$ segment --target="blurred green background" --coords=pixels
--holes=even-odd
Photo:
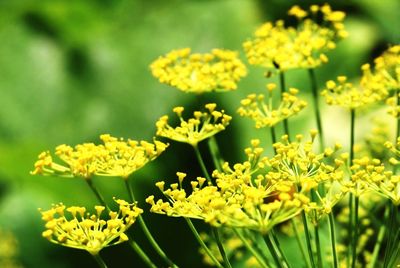
[[[18,262],[25,267],[97,267],[87,253],[51,244],[41,237],[43,226],[37,208],[49,208],[52,203],[62,202],[68,205],[93,205],[97,202],[82,180],[35,176],[28,175],[38,154],[44,150],[50,150],[62,143],[73,145],[85,142],[98,142],[98,136],[103,133],[126,138],[151,140],[155,132],[154,121],[177,105],[198,107],[198,98],[161,84],[152,77],[148,66],[157,57],[173,49],[189,47],[198,52],[206,52],[215,47],[238,50],[245,61],[241,45],[261,23],[286,17],[287,9],[298,1],[263,0],[142,0],[122,1],[102,0],[70,1],[48,0],[0,1],[0,229],[13,231],[19,242]],[[327,1],[333,8],[347,11],[346,26],[351,36],[339,44],[337,49],[329,54],[330,62],[316,71],[320,84],[341,74],[358,77],[361,63],[369,62],[391,44],[400,43],[400,2],[396,0]],[[134,190],[146,212],[149,206],[143,201],[148,195],[157,193],[154,183],[160,179],[174,181],[176,171],[183,171],[194,177],[201,174],[192,151],[188,146],[171,142],[170,148],[158,159],[133,175]],[[182,220],[146,213],[144,217],[153,233],[172,258],[182,267],[203,267],[196,243]],[[217,137],[221,144],[223,155],[229,161],[242,161],[241,151],[251,138],[266,135],[263,131],[254,131],[252,122],[235,116],[231,126]],[[235,115],[240,99],[250,93],[263,91],[266,81],[260,68],[249,67],[249,75],[240,82],[238,90],[232,93],[206,94],[203,101],[215,101],[230,114]],[[105,261],[112,267],[143,267],[141,261],[132,254],[128,246],[123,244],[102,251]],[[121,180],[96,178],[95,182],[109,201],[114,196],[127,197]],[[309,84],[303,70],[287,72],[288,86],[297,86],[308,100]],[[304,132],[313,125],[310,105],[305,113],[291,120],[292,128]],[[136,239],[150,252],[139,230],[135,228]],[[303,8],[312,3],[325,3],[316,1],[300,1]],[[336,127],[329,135],[334,135],[343,130]],[[329,122],[324,121],[325,127],[329,130]],[[154,256],[156,263],[162,263]]]

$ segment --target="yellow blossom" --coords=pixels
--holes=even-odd
[[[297,97],[298,90],[294,88],[290,88],[289,92],[285,92],[282,94],[282,98],[279,104],[274,107],[272,93],[274,88],[275,87],[271,86],[276,84],[271,84],[267,85],[268,91],[267,99],[264,94],[251,94],[241,101],[241,107],[237,111],[240,116],[248,117],[254,120],[256,128],[262,128],[267,126],[271,127],[284,120],[300,112],[307,104],[305,101],[301,100]]]
[[[347,77],[343,76],[338,76],[336,82],[331,80],[326,83],[326,88],[320,94],[325,97],[325,100],[328,105],[336,105],[344,107],[350,109],[356,109],[366,105],[374,103],[384,99],[386,96],[386,92],[370,87],[365,87],[361,84],[356,86],[351,83],[347,81]]]
[[[215,110],[217,104],[211,103],[205,105],[206,111],[195,111],[192,118],[184,120],[182,116],[184,109],[183,107],[176,107],[172,110],[176,113],[180,120],[180,125],[174,128],[168,124],[169,117],[166,115],[162,116],[156,123],[157,131],[157,136],[165,137],[179,142],[183,142],[195,146],[201,141],[213,136],[219,132],[224,130],[228,126],[231,119],[231,116],[225,114],[223,110],[219,111]]]
[[[320,7],[314,5],[310,9],[310,13],[297,6],[292,7],[289,11],[289,15],[295,16],[299,21],[297,27],[285,27],[284,21],[280,20],[274,23],[268,22],[257,29],[252,40],[246,41],[243,45],[250,64],[255,65],[260,65],[267,68],[277,68],[282,71],[295,68],[314,68],[328,61],[328,58],[325,53],[330,50],[336,47],[335,40],[346,37],[347,33],[344,29],[343,21],[345,17],[345,13],[340,11],[332,11],[328,4]],[[311,19],[317,15],[321,15],[324,22],[324,26],[318,24]]]
[[[32,174],[57,175],[70,177],[77,176],[89,179],[94,175],[103,176],[112,176],[121,177],[125,179],[131,174],[159,156],[167,147],[168,145],[156,140],[152,143],[144,141],[139,141],[130,140],[126,141],[113,137],[108,134],[104,134],[100,136],[103,144],[96,145],[92,143],[79,144],[74,147],[69,146],[64,144],[57,147],[55,153],[62,162],[61,164],[54,162],[49,152],[44,152],[39,155],[38,160],[35,164],[35,168]]]
[[[200,94],[205,92],[218,91],[230,91],[236,89],[238,81],[247,74],[246,67],[240,60],[236,52],[228,50],[214,49],[209,53],[202,54],[196,53],[191,54],[190,48],[183,48],[185,49],[174,50],[165,55],[160,57],[151,64],[150,68],[154,77],[158,78],[161,83],[167,84],[175,87],[184,92],[191,92]]]
[[[205,178],[199,178],[192,182],[192,192],[187,192],[181,185],[173,184],[162,193],[170,200],[166,202],[161,199],[155,201],[153,196],[148,197],[146,201],[153,206],[150,211],[175,217],[188,217],[202,220],[214,226],[244,227],[264,233],[268,232],[272,227],[299,214],[309,199],[301,193],[292,193],[293,183],[281,180],[275,183],[266,176],[254,174],[259,170],[265,170],[266,157],[261,157],[263,150],[258,146],[259,142],[255,140],[250,148],[245,150],[249,160],[231,166],[227,163],[223,165],[223,171],[214,171],[213,175],[216,179],[216,186],[204,185]]]
[[[128,237],[125,233],[128,228],[134,223],[136,218],[144,211],[134,205],[122,200],[115,200],[119,207],[119,212],[109,211],[109,219],[101,219],[101,215],[105,208],[101,206],[96,206],[96,214],[90,214],[86,212],[86,208],[73,206],[67,207],[62,204],[55,205],[49,210],[45,211],[41,211],[42,219],[47,223],[45,224],[46,230],[41,234],[51,242],[64,246],[88,251],[91,255],[96,255],[99,251],[108,246],[115,245],[127,241]]]

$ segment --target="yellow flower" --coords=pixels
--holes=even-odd
[[[257,29],[252,40],[246,41],[243,45],[250,64],[255,65],[260,65],[267,68],[276,68],[282,71],[295,68],[314,68],[328,61],[325,52],[336,48],[335,40],[346,37],[347,33],[344,29],[343,21],[345,17],[345,13],[340,11],[332,11],[329,5],[319,6],[313,6],[310,10],[311,14],[297,6],[292,7],[289,11],[289,15],[295,16],[299,21],[297,27],[285,27],[284,22],[280,20],[274,23],[268,22]],[[311,19],[317,16],[323,17],[324,26],[318,24]]]
[[[73,206],[67,207],[62,204],[54,205],[50,210],[44,211],[40,211],[42,215],[42,220],[46,222],[45,226],[46,230],[41,234],[51,242],[68,247],[86,250],[92,255],[96,255],[99,251],[108,246],[115,245],[127,241],[128,237],[125,233],[128,228],[134,223],[136,218],[144,211],[134,205],[122,200],[115,200],[119,207],[119,212],[110,211],[108,214],[109,218],[107,220],[101,219],[101,214],[106,208],[102,206],[95,206],[96,214],[92,214],[86,213],[86,208]]]
[[[356,109],[366,105],[374,103],[383,100],[386,96],[386,92],[369,86],[365,86],[365,87],[361,84],[358,86],[353,85],[353,83],[347,82],[347,76],[337,76],[337,82],[331,80],[326,83],[326,88],[320,94],[325,97],[325,100],[328,105],[336,105],[344,107],[350,109]]]
[[[284,120],[300,112],[308,104],[304,101],[297,98],[298,90],[294,88],[290,88],[289,92],[285,92],[282,94],[282,98],[278,106],[274,109],[273,102],[272,91],[276,88],[276,84],[268,84],[267,86],[268,92],[267,99],[263,93],[258,95],[254,94],[251,94],[241,101],[241,107],[237,111],[240,116],[248,117],[254,120],[256,128],[262,128],[267,126],[271,127]]]
[[[242,227],[266,233],[274,226],[299,214],[309,199],[301,193],[292,193],[293,183],[281,180],[276,182],[269,180],[268,176],[256,175],[257,170],[265,169],[266,158],[261,157],[263,150],[259,146],[259,141],[253,140],[252,147],[245,150],[248,160],[243,163],[239,163],[230,167],[228,163],[224,164],[222,172],[214,171],[213,175],[216,179],[216,186],[203,184],[207,180],[200,177],[191,182],[192,190],[189,194],[182,186],[182,181],[186,174],[178,173],[179,183],[171,184],[167,190],[164,189],[164,183],[158,183],[157,185],[169,201],[165,202],[161,199],[155,201],[154,196],[150,196],[145,200],[153,206],[150,211],[175,217],[188,217],[202,220],[214,226]]]
[[[178,50],[174,50],[154,61],[150,66],[153,76],[159,79],[159,82],[173,86],[185,92],[193,92],[199,94],[214,91],[230,91],[237,89],[237,82],[247,74],[246,67],[239,59],[236,52],[228,50],[214,49],[209,53],[201,54],[195,53],[191,54],[190,47]]]
[[[39,155],[38,160],[35,164],[35,169],[32,174],[54,175],[72,177],[77,176],[89,179],[94,175],[103,176],[112,176],[121,177],[125,179],[131,174],[159,156],[167,147],[168,145],[158,141],[154,141],[154,144],[144,141],[139,141],[130,140],[126,141],[113,137],[108,134],[104,134],[99,137],[104,144],[96,145],[92,143],[77,144],[74,148],[65,144],[57,147],[55,154],[63,161],[62,165],[54,162],[49,152],[44,152]]]
[[[180,125],[174,128],[169,125],[168,121],[169,117],[166,115],[162,116],[156,123],[157,131],[157,136],[165,137],[175,141],[187,143],[195,147],[199,142],[208,138],[216,134],[221,131],[225,130],[226,126],[228,126],[231,119],[231,116],[224,114],[224,110],[220,111],[215,110],[217,104],[211,103],[205,105],[207,112],[195,111],[193,114],[194,117],[185,121],[182,116],[184,109],[183,107],[175,107],[172,111],[176,113],[180,120]]]

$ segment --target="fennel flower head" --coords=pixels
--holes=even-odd
[[[209,53],[202,54],[198,53],[191,53],[190,47],[185,49],[174,50],[154,61],[150,66],[153,76],[159,79],[160,82],[177,88],[182,91],[187,92],[191,92],[200,94],[205,92],[218,91],[218,92],[235,90],[237,87],[237,82],[248,73],[245,66],[238,57],[237,52],[220,49],[214,49]]]
[[[176,107],[172,110],[179,117],[180,125],[174,128],[168,124],[169,117],[166,115],[162,116],[156,123],[157,131],[156,135],[180,142],[187,143],[195,147],[196,147],[199,142],[213,136],[219,132],[225,130],[231,120],[231,116],[225,114],[223,110],[217,112],[215,103],[210,103],[205,105],[206,111],[195,111],[192,118],[186,119],[188,120],[183,119],[182,114],[184,110],[184,107]]]
[[[62,204],[55,205],[50,209],[46,211],[40,211],[42,215],[42,220],[46,222],[45,226],[46,230],[41,234],[51,242],[64,246],[88,251],[91,255],[97,255],[101,249],[127,241],[128,237],[125,233],[128,228],[134,223],[136,218],[144,211],[134,205],[122,200],[114,200],[119,206],[119,212],[110,211],[108,214],[109,218],[106,220],[100,218],[102,213],[106,208],[103,206],[95,206],[96,214],[87,213],[85,207],[79,207],[75,206],[67,207]]]
[[[347,37],[347,32],[345,31],[343,21],[345,17],[345,13],[341,11],[333,11],[329,5],[326,4],[322,6],[312,5],[309,11],[305,11],[298,6],[294,6],[289,10],[288,14],[297,18],[298,22],[297,27],[286,27],[283,20],[279,20],[275,23],[267,22],[257,29],[253,39],[244,42],[243,46],[250,64],[257,65],[268,68],[276,68],[281,71],[296,68],[314,68],[328,61],[328,58],[325,53],[335,48],[337,40],[343,38]],[[322,17],[322,23],[319,25],[316,21],[318,17]]]
[[[61,164],[54,162],[50,152],[42,152],[39,156],[32,174],[56,175],[58,176],[73,177],[77,176],[89,179],[94,175],[101,176],[111,176],[120,177],[127,179],[131,174],[159,156],[166,149],[168,145],[156,140],[152,143],[144,141],[139,141],[130,140],[126,141],[113,137],[108,134],[104,134],[99,137],[103,143],[98,145],[91,143],[78,144],[74,147],[69,146],[64,144],[57,147],[55,153],[62,162]]]
[[[326,87],[321,93],[322,96],[324,96],[325,100],[328,105],[334,105],[341,106],[348,109],[355,109],[371,104],[375,103],[382,100],[387,96],[386,92],[379,89],[367,86],[361,85],[355,85],[352,83],[347,81],[347,76],[338,76],[336,81],[330,80],[326,82]]]
[[[263,94],[255,95],[257,94],[251,94],[241,101],[241,107],[237,111],[240,116],[248,117],[254,120],[256,128],[271,127],[275,126],[278,123],[300,112],[308,104],[304,101],[299,99],[296,95],[298,94],[298,90],[294,88],[290,88],[288,92],[283,92],[281,102],[273,108],[273,98],[272,93],[276,88],[276,84],[271,83],[267,85],[267,97]]]
[[[310,200],[304,194],[292,192],[293,184],[289,181],[271,181],[262,171],[266,166],[268,158],[260,156],[263,152],[259,140],[252,140],[252,146],[245,150],[248,160],[242,163],[237,163],[232,167],[227,163],[223,164],[223,171],[214,171],[213,176],[216,180],[216,185],[205,184],[206,179],[200,177],[191,181],[192,190],[190,193],[182,187],[182,182],[187,175],[183,173],[178,173],[179,183],[171,184],[169,188],[165,189],[165,183],[160,181],[156,184],[169,201],[160,200],[155,201],[153,196],[149,196],[146,201],[152,205],[151,211],[173,217],[185,217],[203,220],[212,225],[218,227],[223,226],[232,227],[247,228],[264,233],[268,232],[274,226],[299,214],[303,208]]]

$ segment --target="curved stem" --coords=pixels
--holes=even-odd
[[[150,259],[140,247],[133,239],[131,235],[128,232],[127,234],[129,238],[129,243],[132,248],[142,259],[147,265],[148,267],[152,268],[156,268],[156,264],[155,266]],[[97,198],[98,200],[107,210],[109,212],[111,211],[109,207],[108,207],[100,193],[90,179],[87,179],[86,181],[90,188]]]
[[[310,235],[309,231],[308,226],[306,215],[304,211],[302,211],[301,214],[303,224],[305,233],[307,249],[308,251],[309,257],[311,264],[312,267],[316,267],[313,253],[311,243]]]
[[[99,254],[91,254],[99,266],[101,268],[107,268],[107,265],[106,264]]]
[[[286,91],[285,78],[284,72],[280,70],[279,73],[280,88],[281,92],[281,101],[283,98],[283,93],[287,92]],[[290,142],[290,134],[288,124],[288,119],[284,119],[283,121],[284,131],[287,136],[288,134],[288,138]]]
[[[207,180],[210,185],[212,185],[212,181],[210,176],[208,172],[203,159],[201,155],[200,151],[197,146],[193,146],[196,156],[201,168],[203,173]]]
[[[201,238],[199,234],[193,224],[189,218],[184,218],[186,221],[189,227],[196,239],[207,254],[212,260],[216,266],[221,268],[224,266],[222,266],[214,255]]]
[[[93,193],[94,193],[97,199],[100,203],[102,206],[106,207],[107,211],[110,211],[110,209],[106,203],[104,199],[98,190],[93,183],[94,182],[90,179],[85,179],[85,180]]]
[[[368,267],[370,268],[374,268],[376,264],[381,246],[385,235],[386,229],[387,229],[385,224],[383,223],[380,228],[378,234],[377,240],[375,245],[373,251],[372,255],[371,260]],[[386,206],[384,214],[384,219],[385,221],[388,220],[389,214],[389,206]]]
[[[224,161],[221,155],[216,138],[213,136],[208,139],[208,145],[212,158],[215,168],[220,171],[222,170],[222,164]]]
[[[329,227],[331,239],[332,254],[333,258],[334,268],[338,268],[339,263],[338,260],[337,252],[336,247],[336,241],[335,226],[333,213],[332,211],[329,215],[328,219],[329,221]]]
[[[147,226],[142,216],[140,214],[138,217],[139,225],[140,225],[142,229],[144,234],[154,249],[157,253],[169,266],[174,267],[178,267],[177,265],[172,262],[158,244],[155,239],[152,235]],[[125,185],[129,194],[131,202],[136,202],[136,200],[134,196],[133,190],[130,183],[129,183],[128,179],[124,179]]]
[[[213,233],[218,247],[222,257],[224,261],[224,267],[231,268],[233,267],[231,265],[229,259],[221,242],[219,231],[217,228],[213,227],[211,227]]]
[[[300,236],[296,223],[295,223],[293,218],[292,217],[291,222],[296,238],[298,244],[302,255],[304,260],[307,267],[311,267],[310,261],[308,257],[307,259],[306,251],[302,242]]]
[[[144,262],[148,267],[153,268],[157,268],[157,267],[151,260],[147,255],[141,248],[132,238],[128,233],[129,239],[129,241],[128,239],[130,245]]]
[[[315,71],[312,67],[308,71],[311,84],[311,86],[313,97],[314,110],[316,122],[320,140],[320,150],[321,154],[323,152],[325,147],[324,142],[323,128],[322,126],[320,109],[319,104],[319,98],[317,82],[316,78]]]
[[[234,228],[233,229],[233,230],[237,236],[238,236],[245,246],[252,254],[256,259],[261,266],[262,267],[268,268],[269,267],[264,261],[262,257],[247,240],[243,235],[241,232]]]
[[[280,268],[283,267],[282,264],[281,260],[278,255],[275,248],[274,247],[270,237],[269,234],[263,236],[265,242],[274,260],[276,265]]]
[[[280,257],[283,261],[283,263],[285,263],[288,268],[290,268],[290,264],[280,245],[280,243],[276,234],[274,230],[272,229],[270,232],[270,233],[272,237],[272,241],[274,246],[277,250]]]

